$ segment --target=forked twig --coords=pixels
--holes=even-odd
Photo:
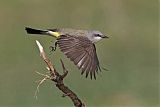
[[[39,92],[39,88],[41,84],[42,86],[42,82],[43,84],[47,79],[51,79],[50,76],[46,75],[36,71],[37,74],[43,76],[44,78],[38,81],[38,83],[34,96],[37,100],[38,99],[37,95]]]
[[[84,103],[82,103],[82,101],[78,98],[76,94],[65,85],[64,85],[63,81],[66,76],[67,76],[68,72],[65,67],[63,62],[61,59],[61,63],[63,70],[63,74],[61,75],[57,72],[50,60],[46,57],[46,55],[42,46],[39,42],[39,41],[36,40],[36,42],[40,52],[40,55],[47,65],[48,70],[50,71],[50,75],[49,76],[44,74],[42,74],[38,72],[38,74],[43,75],[41,76],[45,76],[44,77],[39,83],[37,87],[36,94],[39,92],[39,86],[47,79],[49,79],[55,82],[57,88],[63,92],[63,97],[68,96],[72,101],[75,106],[76,107],[85,107]]]

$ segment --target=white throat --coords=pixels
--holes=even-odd
[[[97,36],[96,38],[95,36],[92,42],[94,43],[99,41],[103,38]]]

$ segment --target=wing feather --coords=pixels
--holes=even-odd
[[[82,70],[81,74],[84,74],[82,73],[86,72],[86,79],[90,73],[91,80],[93,76],[95,80],[96,78],[96,72],[98,72],[99,67],[100,69],[99,64],[98,57],[97,57],[95,45],[87,38],[82,36],[62,35],[57,39],[57,42],[59,46],[61,51],[69,58],[70,58],[70,60],[74,62],[74,63],[78,68]]]

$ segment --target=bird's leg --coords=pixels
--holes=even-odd
[[[53,45],[48,48],[50,48],[50,52],[52,52],[56,50],[58,44],[56,40],[53,47]]]

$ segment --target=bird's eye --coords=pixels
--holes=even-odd
[[[95,34],[96,37],[101,37],[101,35],[99,34]]]

